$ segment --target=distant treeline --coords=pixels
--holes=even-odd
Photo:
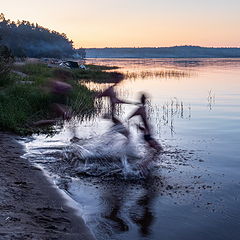
[[[55,58],[72,57],[76,53],[73,47],[73,42],[67,38],[67,36],[63,33],[59,33],[55,31],[50,30],[37,24],[38,23],[34,24],[27,21],[19,21],[15,22],[5,18],[4,14],[0,13],[0,45],[4,45],[11,49],[14,56],[21,57],[48,57]]]
[[[175,46],[173,47],[166,47],[144,48],[92,48],[86,49],[86,57],[89,58],[231,58],[240,57],[240,48],[213,48],[209,47],[189,46]]]

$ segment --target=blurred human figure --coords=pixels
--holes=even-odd
[[[118,83],[119,84],[123,79],[123,78],[122,74],[115,73],[113,76],[113,82],[115,82],[114,85],[111,86],[105,90],[101,93],[96,96],[98,98],[105,97],[109,97],[111,106],[111,116],[114,117],[116,113],[116,104],[132,104],[134,103],[124,100],[118,98],[116,93],[114,89]]]
[[[159,152],[159,151],[163,150],[162,146],[158,143],[158,141],[153,138],[152,135],[149,123],[147,117],[146,108],[145,103],[146,105],[146,95],[144,94],[142,94],[140,98],[141,105],[139,107],[135,112],[128,117],[128,119],[130,119],[135,116],[139,116],[141,118],[143,125],[144,126],[138,125],[138,128],[142,131],[144,135],[143,136],[144,140],[148,143],[149,147],[153,148],[154,149]]]
[[[53,100],[52,107],[58,117],[62,117],[65,120],[69,120],[71,117],[71,110],[69,106],[67,106],[67,98],[72,89],[72,86],[69,84],[60,80],[56,80],[54,79],[52,80],[51,81],[51,88],[50,90],[52,94]]]
[[[72,78],[72,74],[70,72],[60,69],[56,69],[53,73],[54,77],[48,81],[47,87],[44,87],[45,91],[49,92],[51,95],[51,107],[54,113],[56,118],[54,119],[41,120],[33,123],[33,126],[45,126],[49,125],[54,124],[60,119],[68,120],[71,118],[72,114],[71,108],[67,105],[67,100],[68,96],[72,90],[72,86],[68,83],[66,82],[67,80]]]
[[[155,150],[147,158],[139,164],[140,173],[145,177],[149,174],[149,169],[150,163],[151,163],[157,159],[159,154],[163,149],[161,145],[157,140],[152,137],[152,134],[149,122],[148,123],[146,108],[146,95],[142,94],[140,98],[140,105],[138,109],[132,114],[127,118],[130,119],[133,117],[138,116],[140,117],[143,124],[143,127],[140,123],[136,126],[142,131],[144,140],[147,144],[150,150]]]

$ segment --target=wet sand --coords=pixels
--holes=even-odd
[[[47,179],[43,174],[43,171],[29,163],[28,160],[21,158],[23,152],[21,145],[16,142],[16,137],[11,135],[0,133],[0,220],[0,239],[39,239],[43,240],[48,239],[75,239],[90,240],[94,239],[92,235],[82,219],[75,214],[73,209],[67,206],[63,197],[58,191]]]

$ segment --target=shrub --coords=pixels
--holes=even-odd
[[[7,81],[9,79],[9,75],[11,70],[14,59],[12,55],[10,50],[5,46],[1,46],[0,44],[0,85],[4,85]]]

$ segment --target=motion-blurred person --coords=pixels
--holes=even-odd
[[[141,118],[143,125],[142,127],[139,123],[138,127],[143,133],[143,137],[144,141],[148,144],[149,148],[154,150],[154,155],[160,153],[163,149],[159,142],[155,139],[152,136],[151,129],[147,118],[146,105],[145,107],[146,101],[146,95],[144,94],[142,94],[140,98],[141,104],[141,106],[132,114],[127,118],[130,119],[135,116],[139,116]],[[151,162],[156,158],[152,157],[148,157],[150,158],[148,159],[143,162],[142,161],[141,167],[145,168],[146,167],[148,166],[150,162]]]
[[[101,93],[96,96],[98,98],[105,97],[109,97],[111,106],[111,116],[113,117],[115,116],[116,108],[116,104],[133,104],[133,103],[128,101],[122,100],[118,98],[116,93],[114,89],[118,83],[119,84],[123,79],[123,75],[121,74],[115,73],[113,76],[113,80],[115,83],[115,84],[105,90]]]
[[[132,114],[127,118],[130,119],[135,116],[140,116],[144,126],[138,125],[138,128],[144,133],[143,137],[146,142],[147,142],[149,146],[159,152],[163,150],[162,146],[158,143],[158,141],[153,138],[152,135],[149,123],[147,119],[146,106],[145,107],[146,101],[146,95],[144,94],[142,94],[140,98],[141,104],[141,106]]]
[[[56,69],[53,73],[54,77],[53,78],[49,80],[47,90],[51,95],[51,106],[55,114],[56,118],[56,119],[45,120],[41,120],[34,123],[32,124],[35,126],[43,126],[50,125],[55,123],[61,118],[65,120],[69,120],[71,118],[72,114],[71,108],[67,105],[67,100],[68,96],[72,90],[72,86],[68,83],[64,81],[72,78],[72,74],[69,72],[64,70],[58,69]],[[46,91],[46,86],[45,89]]]

